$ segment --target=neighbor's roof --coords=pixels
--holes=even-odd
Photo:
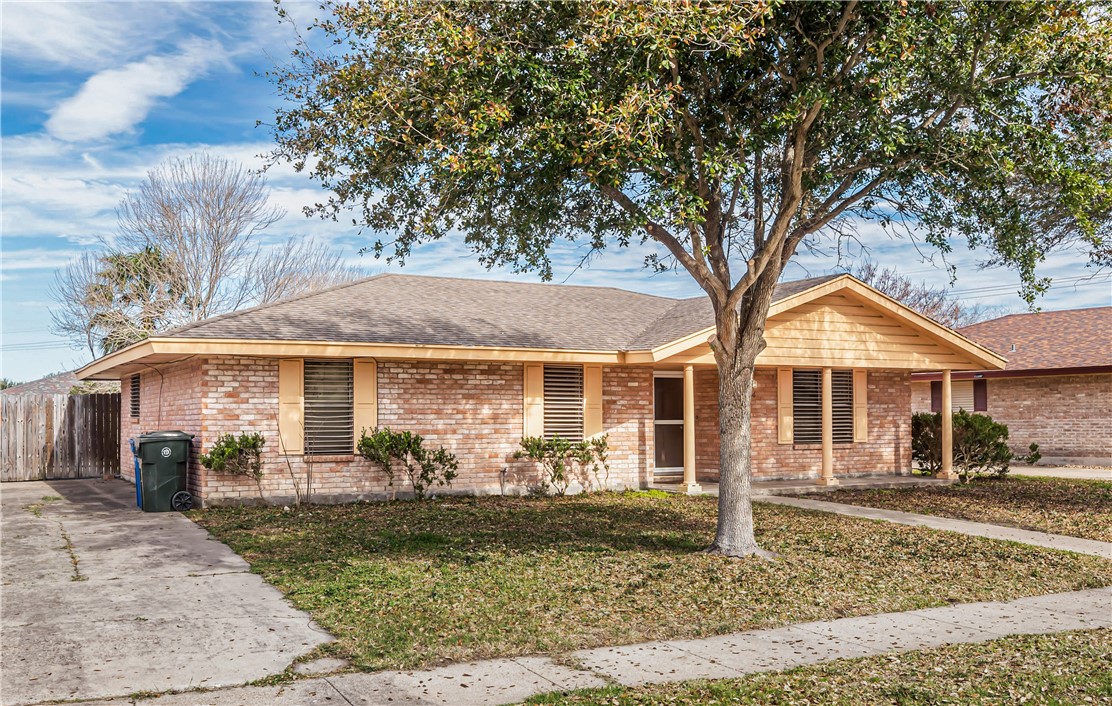
[[[1112,307],[1097,307],[1093,308],[1008,315],[959,329],[960,333],[1007,358],[1006,371],[1112,366]]]
[[[212,318],[160,334],[160,338],[232,339],[533,348],[573,350],[646,350],[715,326],[709,298],[676,299],[605,287],[560,285],[389,274],[382,274],[333,288]],[[774,303],[838,277],[834,275],[779,284],[773,298]]]
[[[6,395],[33,394],[69,394],[75,386],[80,386],[80,393],[107,392],[120,392],[120,386],[118,382],[93,382],[79,380],[74,371],[57,373],[40,379],[3,389],[0,393]]]

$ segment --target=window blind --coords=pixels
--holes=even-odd
[[[853,374],[852,370],[832,370],[832,435],[834,443],[852,443],[854,438],[854,401]]]
[[[952,411],[956,412],[963,409],[969,412],[975,411],[973,384],[972,380],[966,381],[952,381],[951,390]]]
[[[822,444],[822,370],[792,370],[793,442],[797,444]],[[833,443],[854,443],[854,387],[852,370],[831,370],[832,433]]]
[[[543,401],[544,437],[550,439],[556,436],[572,441],[582,441],[584,437],[584,407],[583,370],[582,366],[567,366],[545,365],[543,377],[544,396]]]
[[[353,364],[351,360],[304,360],[304,431],[305,453],[309,455],[346,455],[352,453],[354,420],[353,397]]]
[[[129,383],[130,399],[130,416],[137,419],[140,415],[140,375],[132,375]]]
[[[820,370],[792,370],[792,394],[794,421],[794,444],[820,444],[822,440],[822,374]]]

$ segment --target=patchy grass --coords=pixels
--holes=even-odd
[[[1112,542],[1112,481],[1025,477],[982,478],[965,485],[898,489],[838,490],[820,498],[832,502],[933,515],[1003,525],[1025,529]]]
[[[37,517],[43,517],[43,508],[53,502],[63,500],[60,496],[47,495],[42,497],[41,501],[29,504],[24,509]]]
[[[835,662],[737,679],[686,682],[630,688],[616,687],[537,697],[526,703],[568,706],[672,706],[702,704],[722,704],[776,706],[887,704],[913,705],[1084,704],[1109,703],[1112,699],[1112,630],[1105,629],[1034,636],[1016,636],[984,643],[961,645]]]
[[[452,661],[543,652],[559,653],[579,648],[671,638],[688,638],[806,621],[1080,589],[1112,584],[1112,562],[1032,547],[777,506],[755,505],[759,542],[783,557],[778,561],[734,560],[698,553],[714,537],[715,499],[629,493],[553,498],[448,498],[421,503],[409,501],[316,507],[291,513],[274,508],[231,508],[194,511],[190,516],[237,552],[338,639],[323,649],[361,669],[405,668]]]

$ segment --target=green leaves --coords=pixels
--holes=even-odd
[[[628,243],[634,237],[674,238],[693,258],[668,261],[731,285],[730,260],[755,257],[773,217],[795,240],[807,239],[843,216],[875,217],[895,227],[911,223],[944,250],[955,237],[986,250],[986,261],[1018,268],[1031,298],[1042,288],[1034,272],[1047,251],[1080,243],[1094,262],[1109,259],[1112,34],[1109,4],[828,2],[643,3],[531,2],[516,4],[512,13],[494,2],[428,4],[419,0],[363,0],[328,6],[334,14],[315,25],[337,43],[334,51],[317,54],[304,45],[274,80],[290,106],[277,111],[275,159],[305,164],[334,196],[309,212],[331,217],[354,208],[357,223],[382,234],[374,253],[404,260],[416,244],[458,232],[484,264],[551,274],[548,250],[557,239],[583,239],[596,249]],[[713,273],[697,272],[699,260],[717,261]],[[629,201],[618,203],[603,187],[618,189]],[[769,243],[791,256],[795,242]]]
[[[577,442],[557,436],[551,438],[537,437],[525,437],[520,440],[521,449],[515,452],[514,457],[528,459],[538,464],[542,470],[542,479],[538,490],[545,494],[551,487],[561,496],[566,494],[572,482],[580,482],[585,489],[593,485],[588,470],[593,477],[595,490],[603,490],[607,488],[609,474],[608,453],[608,435],[597,436]]]
[[[261,451],[266,439],[258,432],[248,433],[244,432],[237,437],[231,434],[226,434],[219,437],[208,452],[200,456],[201,465],[215,472],[247,476],[258,482],[262,479]]]
[[[458,462],[455,456],[442,447],[435,449],[425,448],[423,436],[407,431],[395,432],[386,427],[372,429],[369,434],[364,429],[357,446],[360,455],[380,466],[387,475],[391,486],[393,485],[395,464],[400,464],[410,482],[416,499],[424,499],[428,490],[432,485],[449,486],[457,476]]]

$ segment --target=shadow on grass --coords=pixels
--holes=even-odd
[[[192,517],[220,537],[228,537],[237,551],[253,553],[277,561],[330,562],[370,555],[455,560],[491,553],[539,554],[547,552],[607,554],[634,550],[689,554],[708,545],[714,530],[714,499],[705,500],[705,512],[692,513],[690,500],[684,510],[673,500],[628,493],[585,497],[545,498],[442,498],[424,502],[400,501],[333,506],[317,506],[290,512],[272,508],[224,508],[195,512]]]

